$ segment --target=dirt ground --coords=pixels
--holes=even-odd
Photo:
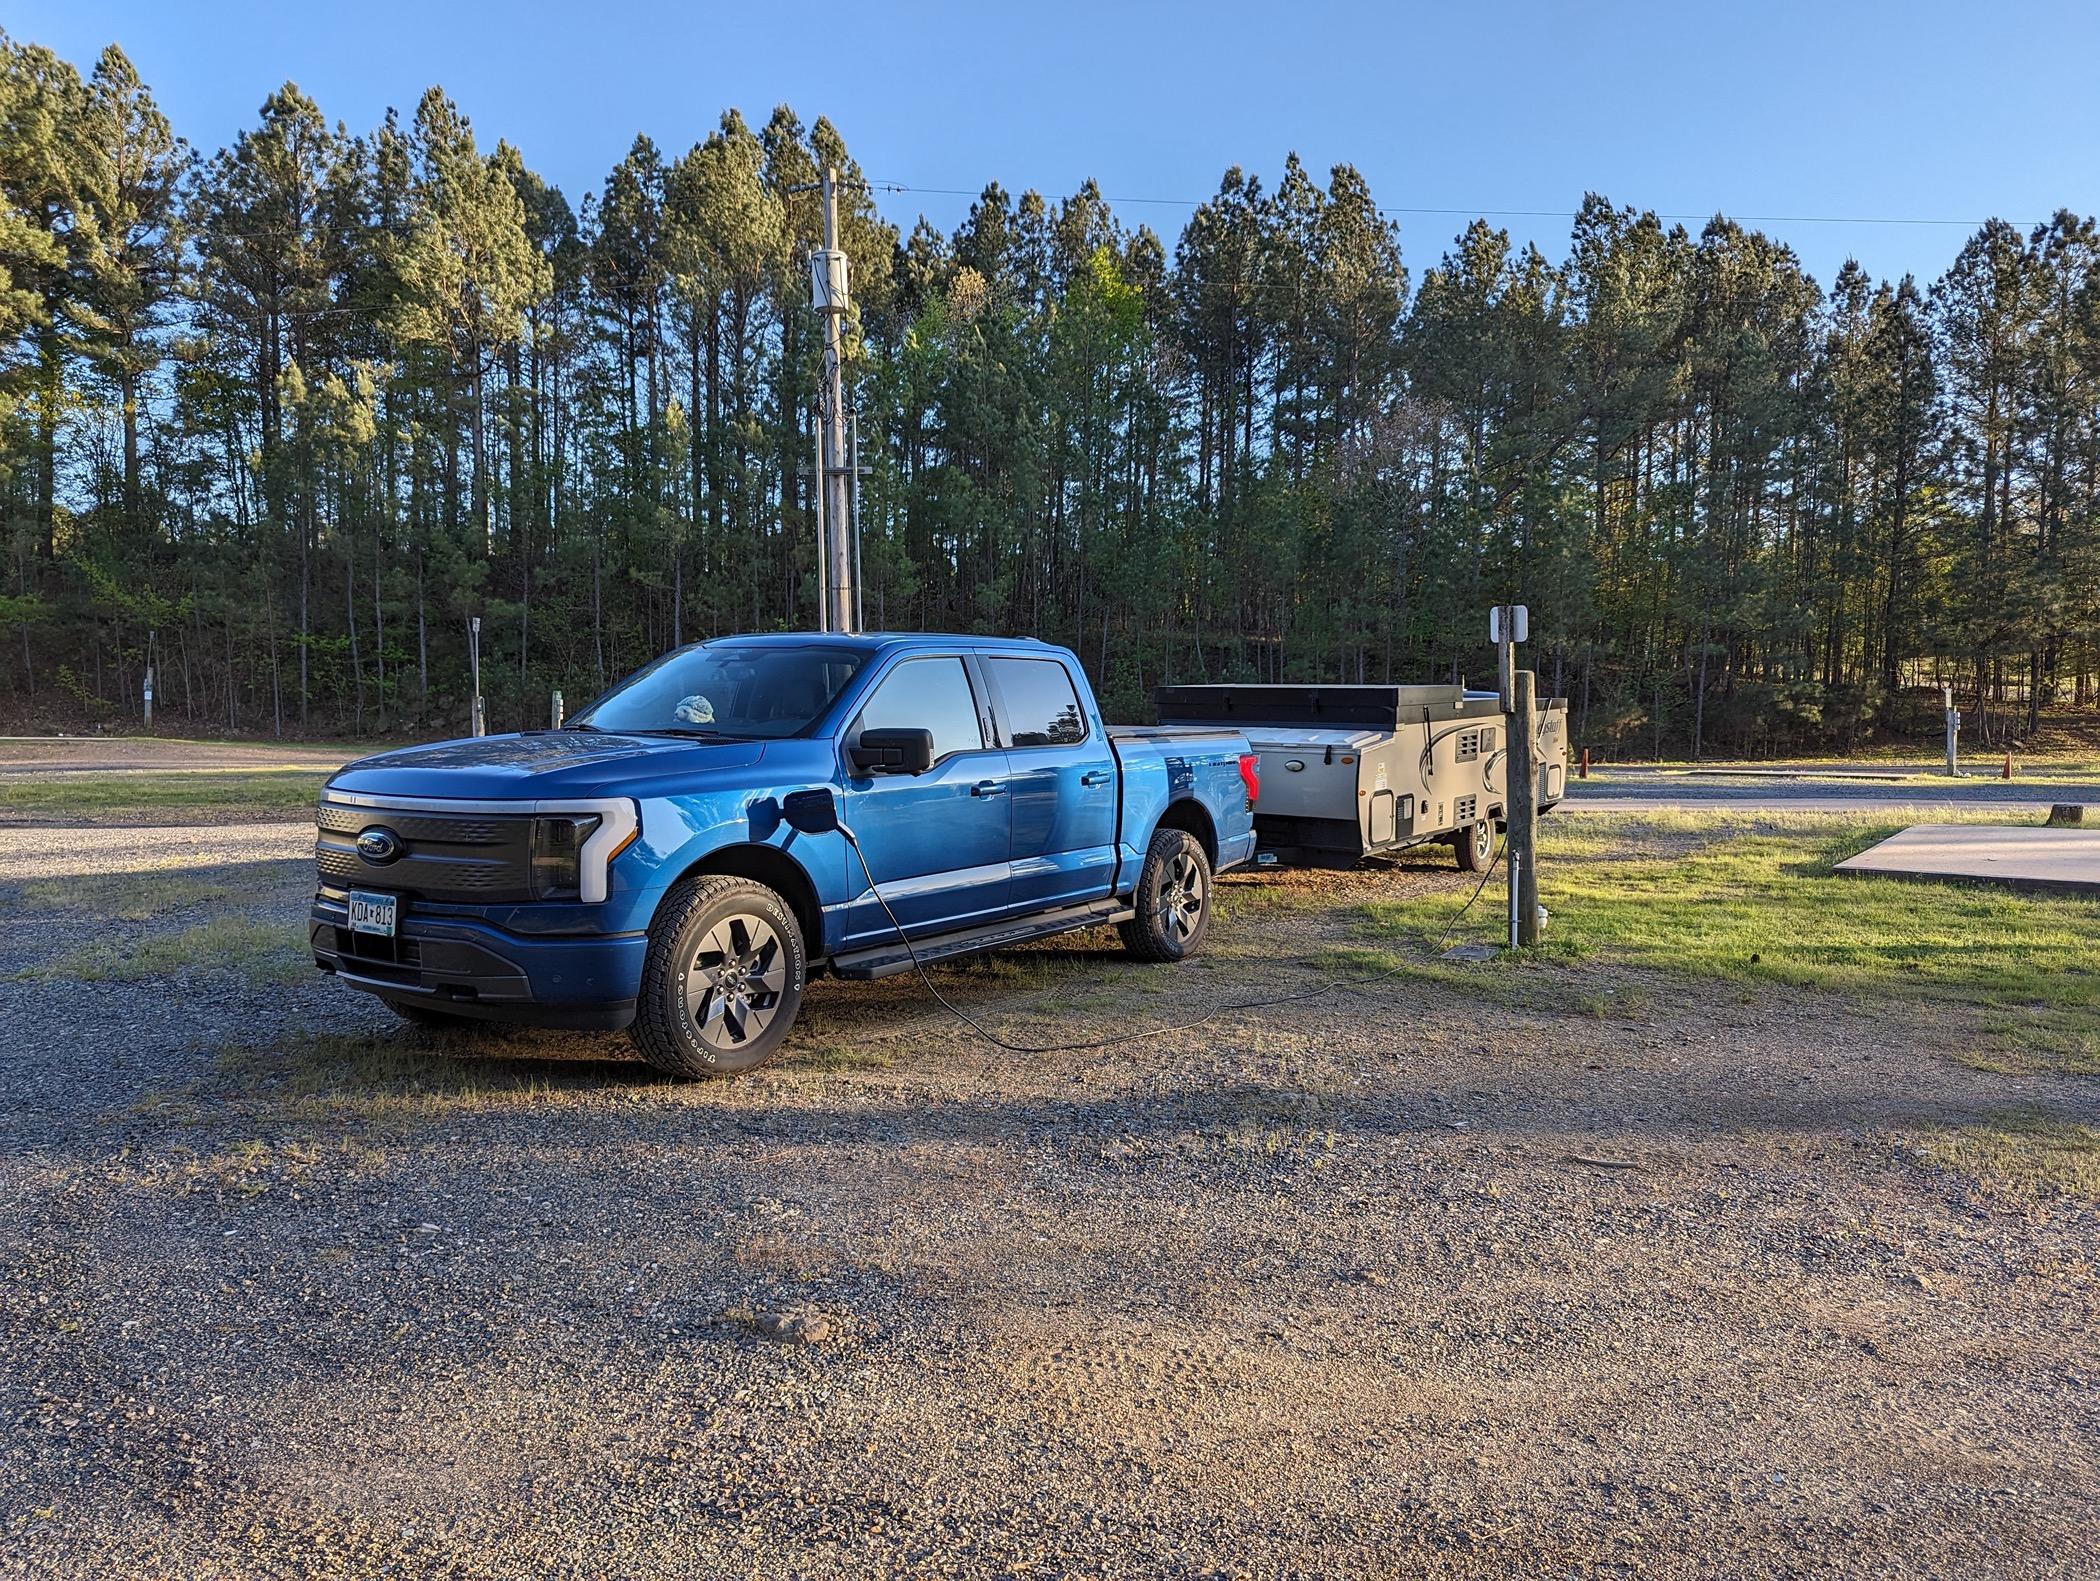
[[[614,1039],[483,1037],[432,1045],[299,961],[310,830],[267,823],[234,829],[0,829],[0,1413],[0,1574],[30,1576],[2092,1576],[2100,1517],[2099,1214],[2089,1198],[2025,1194],[1936,1162],[1935,1136],[2009,1112],[2100,1119],[2092,1080],[1971,1069],[1946,1018],[1579,966],[1437,968],[1168,1032],[1222,1002],[1360,973],[1362,903],[1411,891],[1466,898],[1446,853],[1371,872],[1229,879],[1211,954],[1175,969],[1132,966],[1093,934],[942,971],[942,986],[1018,1041],[1129,1033],[1103,1050],[1018,1056],[974,1040],[908,979],[817,986],[792,1058],[742,1082],[663,1085]]]

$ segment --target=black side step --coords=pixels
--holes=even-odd
[[[1123,922],[1135,916],[1135,909],[1120,899],[1107,898],[969,929],[911,941],[920,961],[926,963],[1018,944],[1094,925]],[[912,969],[912,958],[901,941],[894,940],[834,957],[831,964],[834,974],[845,979],[869,980]]]

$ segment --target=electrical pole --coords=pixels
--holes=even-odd
[[[486,733],[480,683],[480,616],[471,616],[469,620],[469,643],[471,710],[471,736],[480,737]]]
[[[826,165],[821,176],[824,247],[812,257],[813,299],[825,319],[823,374],[819,400],[821,510],[826,530],[821,540],[824,568],[825,629],[842,633],[856,630],[854,577],[849,530],[853,510],[848,493],[850,471],[843,386],[843,343],[845,319],[850,307],[847,256],[839,245],[838,206],[839,177],[836,169]]]
[[[1516,925],[1515,945],[1532,948],[1539,942],[1536,837],[1538,771],[1534,755],[1537,725],[1534,672],[1527,670],[1513,671],[1514,707],[1510,715],[1506,807],[1505,812]]]
[[[1537,722],[1534,672],[1516,668],[1516,645],[1528,638],[1528,609],[1521,605],[1502,605],[1490,612],[1490,639],[1498,649],[1501,702],[1508,728],[1504,817],[1507,833],[1509,902],[1512,948],[1536,946],[1539,937],[1536,838],[1538,767],[1535,757]]]

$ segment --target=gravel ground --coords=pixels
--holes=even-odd
[[[80,951],[262,921],[299,946],[309,830],[265,824],[224,830],[0,830],[0,1413],[0,1574],[31,1576],[2063,1576],[2092,1575],[2100,1509],[2099,1216],[2090,1202],[2018,1197],[1923,1162],[1915,1137],[2014,1107],[2100,1120],[2091,1082],[1977,1071],[1942,1055],[1954,1031],[1812,995],[1783,1001],[1581,967],[1413,976],[1177,1033],[1142,1032],[1245,993],[1318,981],[1317,955],[1350,947],[1358,903],[1413,888],[1465,896],[1445,857],[1365,873],[1230,880],[1212,954],[1176,969],[1131,966],[1090,935],[942,972],[943,984],[1010,1032],[1140,1031],[1115,1049],[1034,1057],[997,1052],[956,1029],[911,980],[817,985],[794,1058],[749,1080],[681,1087],[654,1082],[614,1038],[415,1040],[365,996],[282,971],[267,949],[138,981],[84,981],[56,969]],[[159,915],[108,922],[108,884],[166,891]]]

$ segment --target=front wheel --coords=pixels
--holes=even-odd
[[[1140,960],[1159,962],[1180,960],[1197,952],[1207,934],[1211,913],[1212,870],[1202,843],[1184,830],[1166,827],[1155,832],[1140,872],[1134,897],[1137,916],[1118,925],[1124,946]]]
[[[799,925],[781,895],[761,883],[734,876],[702,877],[684,880],[667,895],[651,925],[632,1039],[645,1061],[670,1076],[689,1078],[735,1074],[754,1069],[779,1051],[797,1017],[806,979],[805,947]]]
[[[1459,868],[1464,872],[1475,873],[1486,871],[1493,862],[1496,848],[1496,833],[1492,821],[1480,820],[1469,830],[1464,830],[1452,837]]]

